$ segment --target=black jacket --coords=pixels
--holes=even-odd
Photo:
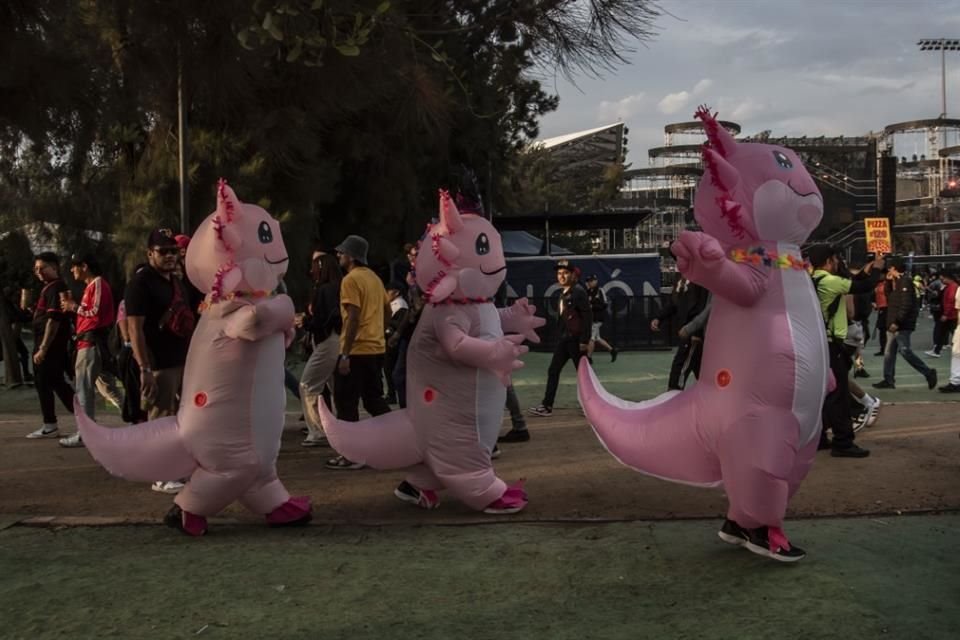
[[[902,274],[899,278],[892,280],[888,294],[887,325],[896,324],[898,329],[910,331],[915,330],[919,311],[919,302],[912,279],[907,274]]]
[[[574,285],[561,294],[558,308],[560,312],[559,319],[561,339],[578,337],[580,344],[588,344],[590,340],[593,317],[589,300],[586,291],[578,285]]]
[[[607,309],[607,302],[602,289],[598,286],[593,289],[587,289],[587,293],[590,304],[594,322],[602,322]]]
[[[339,300],[339,288],[337,284],[329,282],[314,288],[314,295],[311,307],[311,313],[304,325],[305,330],[312,334],[315,344],[319,344],[328,338],[333,333],[340,333],[342,323]]]
[[[702,312],[706,306],[709,295],[708,290],[681,277],[674,286],[670,301],[661,311],[656,318],[661,322],[676,315],[679,327],[685,325]]]

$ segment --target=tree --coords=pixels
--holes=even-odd
[[[349,232],[363,231],[371,241],[374,259],[385,260],[405,241],[417,236],[436,208],[436,187],[452,184],[460,165],[475,169],[488,197],[497,200],[502,168],[538,133],[539,117],[556,108],[557,99],[544,90],[537,73],[599,73],[622,62],[632,40],[649,36],[657,11],[650,0],[226,0],[202,3],[183,0],[82,0],[73,3],[15,0],[0,7],[0,53],[25,64],[4,64],[0,73],[0,220],[41,219],[113,234],[115,251],[130,265],[141,257],[149,227],[176,225],[178,219],[176,97],[181,73],[189,105],[191,223],[213,209],[215,180],[225,176],[243,199],[258,202],[281,219],[294,267],[289,279],[294,291],[305,285],[305,259],[313,242],[333,245]]]

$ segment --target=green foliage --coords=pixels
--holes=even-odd
[[[307,255],[315,243],[331,246],[352,231],[369,236],[374,261],[392,259],[403,242],[416,238],[436,207],[436,187],[450,185],[459,166],[474,168],[489,200],[498,201],[502,176],[519,150],[538,133],[538,119],[558,106],[534,75],[539,70],[596,70],[622,61],[625,40],[646,36],[655,13],[649,0],[486,0],[220,0],[211,3],[182,0],[33,0],[0,6],[0,54],[16,63],[0,70],[0,225],[9,229],[32,219],[58,223],[69,229],[91,229],[110,234],[109,247],[126,269],[141,260],[145,235],[155,226],[179,226],[177,94],[181,84],[187,101],[189,211],[191,228],[213,209],[215,180],[225,176],[243,200],[262,202],[281,219],[292,259],[291,288],[303,285]]]

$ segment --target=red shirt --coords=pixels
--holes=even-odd
[[[954,320],[958,319],[957,299],[958,284],[955,282],[950,282],[944,289],[942,301],[942,315],[948,320]]]
[[[103,278],[98,276],[86,286],[81,302],[76,313],[76,332],[78,336],[84,333],[111,326],[115,320],[115,314],[111,288]],[[77,350],[94,346],[93,342],[82,340],[77,340]]]
[[[882,280],[875,286],[875,303],[878,309],[884,309],[888,307],[886,292],[886,280]]]

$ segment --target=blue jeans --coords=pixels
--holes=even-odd
[[[905,360],[916,370],[926,377],[930,377],[932,370],[911,350],[911,340],[912,330],[901,330],[894,332],[887,332],[887,340],[884,355],[883,368],[884,380],[891,384],[895,384],[895,372],[897,355],[898,351],[902,354]]]

